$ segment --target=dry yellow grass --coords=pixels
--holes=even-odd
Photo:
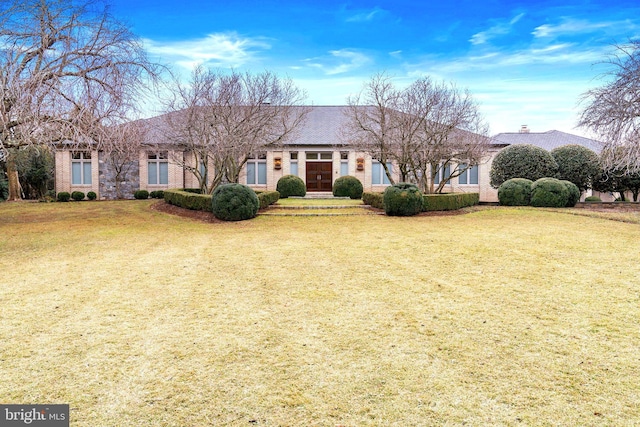
[[[70,403],[73,426],[207,426],[211,425],[312,426],[539,425],[635,425],[640,418],[640,266],[638,262],[640,231],[637,225],[531,209],[489,209],[458,216],[406,218],[375,216],[293,218],[262,217],[242,223],[205,224],[149,210],[150,201],[52,204],[0,204],[0,379],[0,403]]]

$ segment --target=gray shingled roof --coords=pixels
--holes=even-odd
[[[289,139],[284,145],[290,145],[305,146],[303,145],[316,146],[345,145],[340,135],[340,129],[347,119],[344,106],[313,106],[308,113],[302,126],[297,132],[296,137]]]
[[[518,144],[530,144],[544,149],[549,151],[560,146],[572,144],[580,145],[588,148],[598,153],[601,149],[599,142],[591,139],[555,130],[540,133],[528,132],[530,133],[521,133],[517,132],[511,133],[502,133],[495,135],[492,139],[492,143],[497,144],[511,145]]]

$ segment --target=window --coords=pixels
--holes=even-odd
[[[349,174],[348,156],[348,152],[341,152],[341,156],[340,171],[341,176],[345,176]]]
[[[92,185],[91,152],[72,152],[72,178],[72,185]]]
[[[460,185],[478,185],[478,166],[474,165],[465,171],[460,175],[458,180]],[[468,166],[465,164],[459,164],[459,168],[463,169]]]
[[[267,179],[266,156],[264,153],[257,156],[249,156],[249,159],[246,164],[247,178],[247,185],[267,185]]]
[[[437,172],[436,172],[434,180],[434,184],[440,184],[440,183],[443,179],[445,182],[449,180],[451,175],[451,169],[450,165],[448,165],[443,169],[442,165],[437,166]]]
[[[331,152],[307,152],[306,155],[306,159],[309,160],[332,160],[333,158],[333,153]]]
[[[290,174],[296,176],[298,176],[298,152],[290,152]]]
[[[165,150],[164,152],[152,153],[148,153],[148,185],[168,185],[168,154]]]
[[[372,185],[389,185],[390,182],[381,163],[376,160],[372,160]],[[387,167],[392,174],[392,166],[391,162],[387,162]]]

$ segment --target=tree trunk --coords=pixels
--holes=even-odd
[[[9,192],[7,201],[17,201],[22,200],[21,190],[17,168],[14,155],[9,151],[6,161],[6,165],[7,171]]]

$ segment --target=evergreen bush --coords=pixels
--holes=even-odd
[[[500,185],[498,189],[498,199],[500,204],[506,206],[528,206],[531,201],[531,187],[533,183],[531,180],[523,178],[511,178]]]
[[[359,179],[353,176],[347,176],[343,176],[336,179],[333,186],[333,196],[338,197],[348,197],[351,199],[361,199],[363,192],[363,186]]]
[[[214,191],[212,195],[212,211],[216,218],[227,221],[238,221],[250,219],[255,217],[259,208],[259,201],[255,192],[248,186],[236,183],[219,185]]]
[[[364,204],[379,209],[384,209],[383,193],[373,192],[363,192],[362,199]]]
[[[260,209],[264,209],[270,205],[275,203],[279,200],[280,196],[279,192],[275,191],[265,191],[263,192],[256,192],[260,205]]]
[[[560,180],[553,178],[541,178],[534,182],[531,187],[531,206],[538,207],[566,207],[569,197],[569,191],[565,185]]]
[[[68,192],[59,192],[57,195],[57,201],[60,202],[68,202],[70,199],[71,198],[71,194]]]
[[[71,194],[71,198],[75,201],[82,201],[85,197],[85,193],[80,191],[73,191]]]
[[[212,195],[200,194],[177,189],[169,189],[163,191],[163,197],[165,202],[185,209],[206,211],[211,212],[212,204]]]
[[[467,207],[474,206],[479,204],[479,193],[452,193],[448,194],[427,194],[423,195],[423,211],[441,211],[456,210]]]
[[[148,199],[149,195],[149,192],[146,190],[138,190],[134,192],[134,198],[140,200]]]
[[[593,151],[583,146],[575,144],[570,144],[555,148],[551,152],[551,154],[558,165],[557,179],[571,181],[577,186],[579,191],[584,191],[592,186],[594,179],[598,177],[600,171],[598,155]]]
[[[87,194],[87,198],[90,200],[96,200],[97,196],[96,192],[90,191]]]
[[[596,196],[589,196],[585,198],[585,202],[596,203],[601,203],[602,201],[600,197]]]
[[[423,196],[416,185],[408,183],[398,183],[386,188],[383,194],[383,200],[385,212],[387,215],[394,216],[410,216],[415,215],[421,212],[423,207]]]
[[[278,180],[277,184],[276,189],[280,194],[280,198],[287,198],[291,196],[297,196],[304,197],[306,194],[306,186],[303,180],[297,176],[293,175],[285,175]]]
[[[500,151],[493,160],[490,172],[490,183],[492,187],[497,188],[506,181],[512,178],[524,178],[534,181],[544,177],[555,177],[558,169],[558,164],[550,153],[542,148],[528,144],[515,144],[507,147]]]
[[[148,196],[154,199],[163,199],[164,197],[164,191],[162,190],[157,190],[155,191],[151,191]]]
[[[560,180],[566,187],[569,193],[568,199],[565,207],[574,207],[580,199],[581,194],[580,190],[577,185],[570,181],[566,180]]]

